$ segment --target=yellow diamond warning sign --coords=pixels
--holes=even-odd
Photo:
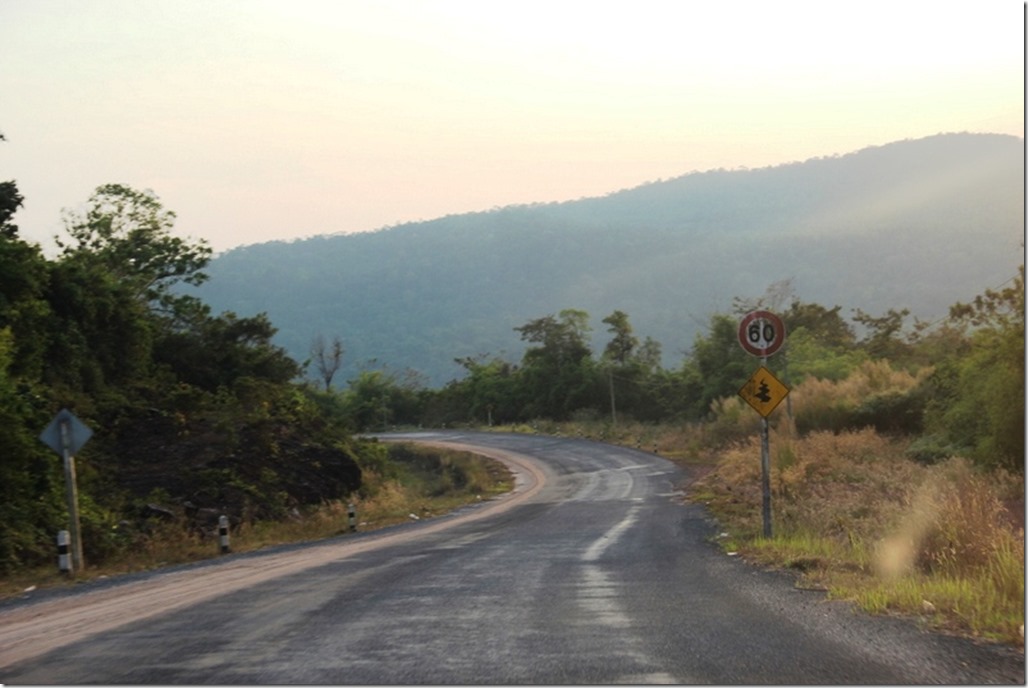
[[[775,377],[766,367],[761,366],[737,393],[762,416],[767,417],[789,393],[789,388]]]

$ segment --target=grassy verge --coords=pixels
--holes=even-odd
[[[720,543],[757,563],[796,570],[799,585],[825,589],[831,598],[851,600],[867,612],[917,616],[925,627],[1024,646],[1024,530],[1017,513],[1023,513],[1023,477],[980,472],[958,457],[929,467],[907,459],[904,441],[886,439],[869,430],[849,433],[814,433],[799,439],[784,435],[772,436],[772,494],[774,537],[766,540],[761,533],[759,446],[756,440],[723,451],[715,468],[696,485],[691,498],[706,503],[727,534]],[[1020,511],[1010,509],[1019,494]]]
[[[420,519],[441,515],[459,507],[496,496],[512,489],[514,481],[508,470],[498,462],[464,452],[433,449],[398,444],[387,446],[390,459],[365,472],[363,489],[346,501],[335,501],[295,511],[289,520],[245,523],[233,529],[230,542],[233,553],[247,552],[281,544],[309,541],[344,535],[349,532],[349,503],[354,504],[360,531],[372,530],[411,520],[411,514]],[[201,537],[177,523],[166,523],[102,566],[89,566],[70,579],[57,571],[56,566],[26,571],[0,580],[0,599],[16,597],[34,589],[72,585],[81,582],[221,556],[217,537]]]

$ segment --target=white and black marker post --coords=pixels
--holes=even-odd
[[[357,528],[356,519],[356,512],[355,507],[353,503],[348,503],[348,516],[349,528],[350,532],[355,532]]]
[[[66,530],[60,530],[57,535],[58,564],[60,573],[66,575],[71,574],[70,545],[70,533]]]
[[[225,515],[219,516],[218,526],[220,553],[222,554],[226,554],[230,552],[229,532],[229,518]]]

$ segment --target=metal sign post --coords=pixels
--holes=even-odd
[[[763,536],[769,540],[772,536],[769,433],[768,416],[789,393],[789,389],[767,369],[767,359],[780,349],[785,339],[785,327],[779,317],[768,311],[759,310],[749,313],[741,320],[739,328],[739,342],[745,351],[761,358],[762,365],[739,391],[739,395],[761,415],[761,465]]]
[[[88,440],[92,434],[92,430],[66,409],[62,409],[40,435],[39,439],[62,457],[64,466],[67,508],[69,513],[71,543],[72,567],[74,571],[80,571],[84,566],[78,505],[74,455]]]

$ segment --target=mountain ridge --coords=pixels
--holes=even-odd
[[[453,358],[489,353],[516,360],[523,349],[513,327],[567,307],[586,310],[602,336],[601,319],[617,308],[628,314],[639,336],[651,336],[663,344],[667,366],[689,346],[711,312],[728,309],[733,297],[758,297],[769,284],[790,277],[800,300],[874,312],[906,307],[918,318],[939,318],[954,301],[968,299],[1014,274],[1023,254],[1023,140],[1013,136],[986,134],[942,134],[861,149],[847,154],[760,168],[695,172],[586,199],[512,206],[409,223],[356,234],[327,234],[290,242],[270,242],[231,249],[212,260],[209,281],[198,292],[215,309],[250,315],[265,310],[279,330],[276,340],[300,361],[305,359],[314,335],[340,336],[347,350],[343,376],[351,376],[371,358],[395,371],[410,368],[424,373],[433,385],[460,375]]]

